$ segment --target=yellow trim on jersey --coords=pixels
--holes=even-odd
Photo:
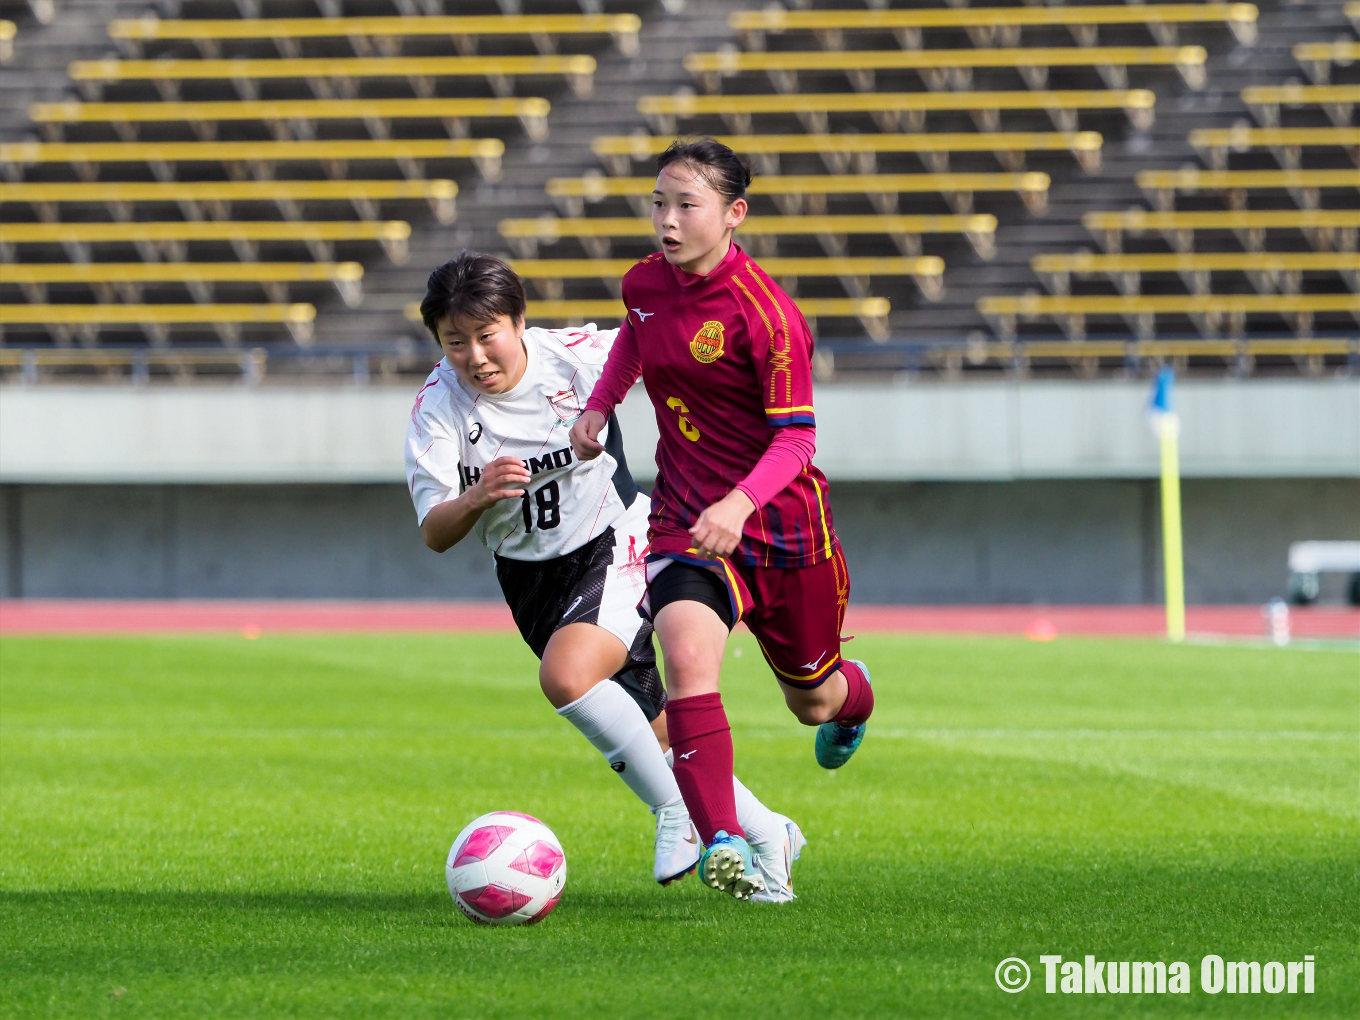
[[[824,532],[826,554],[829,559],[832,553],[829,528],[827,524],[826,517],[825,506],[820,486],[815,477],[805,468],[804,471],[812,482],[818,501],[821,523]]]
[[[809,412],[813,412],[815,408],[811,405],[801,405],[799,406],[772,408],[766,408],[764,412],[768,415],[785,414],[804,411]]]
[[[745,610],[740,593],[740,587],[733,573],[729,563],[724,557],[717,560],[722,566],[728,581],[730,591],[737,608],[737,621],[744,617]]]
[[[774,332],[772,324],[769,319],[764,310],[759,304],[746,286],[739,277],[733,276],[733,281],[740,289],[746,297],[759,313],[768,331],[771,343],[773,343],[774,337]]]
[[[832,667],[840,661],[840,655],[833,656],[827,663],[814,673],[807,675],[798,675],[782,671],[774,663],[764,646],[757,637],[757,642],[770,668],[778,675],[798,684],[806,684],[821,679]]]

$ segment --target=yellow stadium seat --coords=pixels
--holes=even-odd
[[[138,285],[160,283],[210,284],[217,283],[258,283],[267,287],[304,282],[332,282],[348,305],[357,306],[362,300],[363,266],[356,262],[315,262],[293,263],[230,262],[204,263],[176,261],[170,262],[108,263],[103,262],[7,263],[0,278],[5,283],[41,288],[51,284],[117,284]]]
[[[100,103],[61,102],[32,104],[30,118],[39,124],[55,126],[73,123],[109,123],[123,125],[123,130],[132,133],[136,124],[154,122],[186,122],[210,127],[214,122],[234,120],[259,121],[280,124],[340,119],[372,122],[380,138],[391,134],[387,122],[396,119],[438,119],[444,121],[451,137],[463,137],[468,118],[518,118],[532,138],[539,141],[547,136],[548,101],[542,98],[420,99],[282,100],[199,102]]]
[[[1190,317],[1203,333],[1220,333],[1226,318],[1230,334],[1241,333],[1247,315],[1280,315],[1290,321],[1294,330],[1301,333],[1311,330],[1314,316],[1319,313],[1348,313],[1360,322],[1360,294],[1163,295],[1147,296],[1074,297],[1028,294],[1014,297],[984,297],[977,301],[978,310],[992,322],[1003,337],[1014,338],[1018,319],[1050,318],[1060,323],[1069,336],[1084,337],[1086,316],[1120,317],[1130,322],[1138,334],[1145,337],[1153,335],[1156,315],[1176,314]]]
[[[144,348],[140,349],[114,348],[101,349],[58,347],[46,349],[24,348],[0,348],[0,368],[36,371],[41,368],[68,368],[75,367],[150,371],[151,367],[167,369],[173,372],[184,372],[191,368],[233,368],[241,370],[244,375],[259,374],[267,358],[264,349],[257,347],[246,350],[187,348]]]
[[[729,26],[751,38],[754,50],[762,48],[760,35],[799,30],[813,31],[824,37],[828,48],[838,46],[840,32],[856,30],[893,30],[904,47],[920,48],[922,28],[961,28],[970,30],[1046,26],[1069,26],[1075,29],[1105,25],[1147,24],[1161,44],[1171,45],[1175,35],[1165,30],[1179,23],[1226,22],[1241,43],[1255,43],[1258,11],[1254,4],[1236,3],[1155,4],[1135,5],[1000,7],[963,7],[959,9],[788,10],[774,5],[763,10],[741,11],[729,15]],[[1094,45],[1095,34],[1080,32],[1077,37],[1084,45]],[[983,39],[988,41],[995,32],[989,32]]]
[[[72,80],[95,85],[115,81],[148,80],[171,83],[186,80],[254,80],[278,78],[349,80],[377,77],[435,78],[453,76],[486,76],[500,97],[513,95],[513,78],[520,76],[564,75],[578,95],[590,95],[596,64],[595,58],[584,55],[569,56],[545,55],[539,56],[463,56],[258,59],[188,59],[76,61],[68,67]]]
[[[1253,111],[1261,123],[1267,127],[1278,127],[1280,123],[1280,106],[1320,105],[1337,127],[1350,127],[1354,105],[1360,100],[1360,86],[1353,85],[1337,86],[1313,86],[1292,85],[1277,87],[1250,87],[1242,90],[1241,98]]]
[[[1316,249],[1356,250],[1356,231],[1360,228],[1360,209],[1344,210],[1301,209],[1287,210],[1236,210],[1217,212],[1172,212],[1135,210],[1123,212],[1090,212],[1083,215],[1082,224],[1097,237],[1108,252],[1120,252],[1124,233],[1138,234],[1151,231],[1158,231],[1176,251],[1187,252],[1194,248],[1194,231],[1229,230],[1234,232],[1245,249],[1255,251],[1263,250],[1267,229],[1292,229],[1301,231]]]
[[[328,250],[326,246],[338,241],[379,241],[393,262],[402,262],[406,259],[410,225],[402,221],[261,221],[188,221],[184,222],[41,223],[0,223],[0,244],[47,243],[82,245],[97,243],[222,241],[247,244],[264,241],[293,241],[306,243],[315,250]]]
[[[315,307],[310,304],[289,304],[34,304],[0,305],[0,325],[38,325],[72,327],[96,327],[102,325],[164,326],[190,324],[203,324],[227,328],[219,331],[229,338],[237,335],[236,327],[245,324],[286,324],[297,343],[311,342]]]
[[[1024,154],[1031,151],[1070,150],[1088,173],[1099,169],[1103,139],[1097,131],[1073,132],[1020,132],[845,134],[750,134],[717,136],[717,140],[761,162],[764,172],[776,174],[779,154],[821,154],[834,173],[845,173],[852,159],[860,172],[871,173],[876,153],[918,152],[934,172],[947,172],[949,152],[993,151],[1008,170],[1017,171],[1023,167]],[[590,147],[620,177],[631,172],[630,161],[648,161],[675,141],[674,136],[638,135],[595,137]]]
[[[757,175],[748,190],[748,195],[773,195],[786,216],[802,212],[805,205],[824,207],[827,194],[858,194],[872,196],[880,214],[895,214],[899,193],[939,193],[948,197],[957,213],[971,212],[973,192],[1018,192],[1032,212],[1043,212],[1051,179],[1045,173],[928,173],[924,174]],[[557,200],[569,215],[582,216],[586,202],[597,202],[611,196],[632,199],[638,215],[649,215],[655,177],[606,177],[598,175],[575,178],[550,178],[546,186],[547,194]],[[814,212],[824,212],[825,208],[813,208]]]
[[[1105,275],[1125,294],[1138,294],[1143,273],[1177,273],[1195,294],[1209,294],[1212,272],[1240,272],[1246,274],[1258,291],[1268,293],[1274,291],[1298,293],[1304,272],[1338,272],[1353,290],[1360,290],[1360,254],[1353,252],[1234,252],[1159,254],[1095,254],[1084,252],[1075,254],[1037,255],[1031,261],[1031,267],[1055,294],[1068,294],[1071,276]]]
[[[823,245],[844,250],[843,239],[848,234],[886,234],[893,238],[904,253],[919,255],[921,234],[930,233],[963,233],[985,259],[994,255],[994,234],[998,222],[991,214],[973,215],[872,215],[750,216],[738,228],[739,237],[775,237],[789,235],[812,235],[829,239]],[[550,244],[568,236],[580,240],[594,258],[607,256],[610,238],[653,238],[654,232],[650,219],[605,217],[597,218],[540,218],[504,219],[498,225],[498,232],[526,255],[533,253],[540,243]]]
[[[111,39],[137,43],[155,40],[192,40],[217,44],[225,40],[335,38],[379,40],[388,45],[408,37],[435,36],[453,37],[461,49],[474,50],[478,37],[523,35],[534,39],[542,52],[551,52],[555,36],[589,34],[612,36],[625,56],[636,54],[641,20],[636,14],[571,14],[565,15],[451,16],[404,17],[400,16],[201,20],[160,20],[152,17],[112,21],[108,29]]]
[[[887,318],[892,306],[887,299],[879,297],[861,298],[797,298],[797,305],[815,332],[818,317],[858,318],[875,339],[887,339]],[[592,321],[607,323],[620,322],[625,314],[621,302],[617,300],[544,300],[527,302],[526,320],[578,324]],[[411,302],[405,308],[405,317],[412,322],[421,322],[419,303]]]
[[[857,91],[870,92],[875,88],[874,72],[881,70],[917,70],[931,89],[970,89],[972,68],[1015,68],[1033,90],[1046,88],[1049,67],[1081,66],[1098,68],[1108,88],[1128,88],[1127,66],[1175,66],[1192,89],[1204,87],[1207,53],[1203,47],[1076,47],[1048,48],[859,50],[688,53],[683,64],[711,92],[720,91],[722,78],[745,72],[766,72],[780,92],[798,92],[797,72],[813,71],[843,71]]]
[[[1283,189],[1293,195],[1300,206],[1313,209],[1319,206],[1321,189],[1360,189],[1360,170],[1216,171],[1187,167],[1172,171],[1142,171],[1136,176],[1137,183],[1153,200],[1160,209],[1169,210],[1174,208],[1176,193],[1194,194],[1199,191],[1215,191],[1225,193],[1231,205],[1239,207],[1245,204],[1245,193],[1250,190]]]
[[[1325,85],[1330,79],[1331,67],[1333,63],[1344,66],[1353,63],[1360,55],[1360,43],[1353,40],[1341,40],[1333,42],[1321,42],[1299,43],[1293,47],[1292,54],[1316,84]]]
[[[0,20],[0,63],[9,63],[13,56],[13,42],[17,33],[17,27],[14,22],[7,20]]]
[[[1289,169],[1298,169],[1302,147],[1339,147],[1347,149],[1356,163],[1360,164],[1360,128],[1251,128],[1243,126],[1224,129],[1200,129],[1190,132],[1189,141],[1196,148],[1206,152],[1215,169],[1225,169],[1228,154],[1256,148],[1269,148],[1282,165]]]
[[[923,130],[927,111],[963,111],[972,113],[982,131],[998,131],[1001,110],[1034,110],[1047,112],[1060,131],[1075,131],[1078,110],[1123,109],[1135,126],[1146,130],[1154,122],[1155,94],[1147,89],[1126,90],[1022,91],[935,91],[880,93],[764,94],[732,96],[710,95],[642,96],[636,107],[664,133],[674,133],[677,119],[708,115],[722,115],[737,133],[747,134],[754,114],[796,114],[811,133],[828,133],[828,113],[872,113],[883,131],[897,130],[904,120],[910,130]]]
[[[332,177],[343,177],[349,161],[395,161],[409,179],[424,179],[423,159],[471,159],[487,180],[499,180],[505,144],[499,139],[450,139],[389,139],[223,142],[46,143],[32,142],[0,143],[0,164],[12,177],[26,165],[49,163],[71,163],[87,181],[96,177],[101,163],[144,162],[157,169],[157,176],[164,179],[174,176],[169,165],[181,162],[203,162],[244,163],[266,168],[277,162],[318,161]],[[273,173],[257,170],[257,175],[268,179]]]
[[[229,203],[235,201],[271,201],[289,203],[304,201],[352,201],[362,210],[364,219],[378,219],[372,203],[379,200],[427,199],[441,223],[453,223],[456,217],[455,199],[458,189],[456,182],[449,180],[284,180],[274,181],[0,183],[0,202],[28,202],[41,205],[61,203],[94,203],[117,204],[145,202]]]

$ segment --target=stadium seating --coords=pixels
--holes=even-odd
[[[269,125],[277,140],[285,140],[290,131],[306,137],[314,136],[316,120],[362,120],[375,139],[391,137],[391,121],[399,119],[441,120],[452,138],[466,137],[469,119],[518,118],[532,139],[546,139],[549,102],[540,98],[499,98],[491,99],[342,99],[119,103],[40,103],[32,105],[29,117],[59,139],[63,125],[101,123],[113,126],[125,142],[135,140],[137,124],[152,122],[183,122],[191,124],[201,139],[208,140],[215,136],[217,124],[224,121],[258,121]]]
[[[1337,127],[1350,127],[1353,107],[1360,98],[1360,86],[1351,85],[1333,86],[1290,86],[1250,87],[1241,91],[1241,98],[1265,127],[1278,127],[1280,123],[1280,107],[1319,105]]]
[[[63,143],[0,143],[0,166],[11,179],[18,179],[25,166],[49,163],[72,164],[83,179],[95,180],[102,164],[148,163],[162,180],[173,179],[175,163],[225,163],[230,174],[249,165],[260,179],[271,179],[274,163],[316,162],[333,178],[343,178],[351,161],[395,162],[409,180],[424,179],[423,159],[471,160],[487,180],[499,180],[505,146],[501,139],[456,139],[382,139],[227,142]]]
[[[1105,251],[1121,252],[1124,234],[1157,231],[1178,253],[1193,250],[1195,231],[1232,231],[1246,250],[1257,251],[1263,250],[1266,230],[1295,230],[1300,232],[1319,250],[1356,250],[1356,230],[1360,228],[1360,209],[1344,210],[1297,209],[1291,210],[1236,210],[1208,212],[1164,212],[1133,209],[1125,212],[1089,212],[1082,217],[1083,225],[1098,239]]]
[[[1134,5],[993,7],[961,7],[947,9],[788,10],[774,5],[764,10],[735,12],[729,16],[729,25],[740,33],[750,50],[764,49],[765,33],[780,34],[798,30],[814,32],[826,48],[841,48],[845,31],[894,31],[903,47],[921,48],[921,29],[932,28],[966,29],[978,46],[990,46],[998,37],[1015,46],[1023,27],[1067,26],[1080,45],[1095,45],[1097,26],[1145,25],[1161,45],[1174,45],[1177,24],[1220,22],[1228,25],[1241,43],[1255,43],[1258,11],[1254,4],[1227,3],[1159,4]]]
[[[1303,148],[1343,148],[1356,164],[1360,166],[1360,128],[1347,127],[1333,128],[1251,128],[1243,126],[1239,128],[1219,129],[1203,129],[1192,131],[1188,139],[1194,147],[1207,154],[1207,160],[1214,169],[1226,169],[1229,154],[1255,148],[1269,149],[1281,166],[1290,169],[1300,168]]]
[[[1046,111],[1059,131],[1076,131],[1079,110],[1123,110],[1135,126],[1144,131],[1152,126],[1156,101],[1154,93],[1146,89],[1047,91],[923,92],[761,94],[733,96],[709,95],[643,96],[636,106],[662,133],[675,133],[678,120],[707,115],[721,116],[736,133],[749,134],[753,116],[767,114],[795,114],[810,133],[828,133],[828,113],[870,113],[882,131],[924,130],[928,111],[961,111],[970,113],[982,131],[999,131],[1001,111]]]
[[[111,22],[108,35],[138,54],[144,42],[190,40],[206,46],[211,57],[226,40],[272,39],[286,52],[303,39],[343,38],[350,41],[362,56],[375,47],[391,57],[399,54],[402,41],[414,37],[435,36],[451,38],[462,54],[474,53],[481,37],[526,36],[542,54],[556,53],[559,37],[578,35],[611,35],[624,55],[636,54],[641,20],[634,14],[540,14],[536,15],[509,15],[324,17],[208,20],[161,20],[151,17]]]
[[[1242,334],[1247,316],[1283,316],[1297,333],[1311,331],[1316,313],[1343,313],[1360,322],[1360,294],[1342,294],[1312,294],[1076,296],[1027,294],[1013,297],[989,297],[978,300],[978,310],[990,320],[1003,337],[1015,337],[1017,319],[1046,317],[1057,321],[1070,337],[1080,338],[1086,335],[1086,319],[1093,316],[1118,317],[1130,323],[1141,338],[1154,336],[1156,315],[1175,315],[1187,317],[1204,333],[1220,333],[1226,327],[1231,334]]]
[[[419,98],[433,98],[435,78],[484,76],[498,97],[513,96],[515,77],[564,75],[578,95],[591,94],[596,60],[587,55],[568,56],[544,55],[536,56],[504,56],[390,57],[179,60],[175,59],[79,61],[69,65],[70,78],[81,84],[88,98],[98,99],[104,82],[151,81],[174,92],[178,82],[193,80],[219,80],[233,82],[243,99],[257,99],[260,80],[293,78],[307,80],[318,98],[355,97],[359,79],[405,77]]]
[[[176,203],[193,209],[192,219],[202,219],[202,207],[206,205],[216,219],[230,219],[230,203],[242,201],[276,203],[287,219],[301,219],[296,203],[310,201],[350,201],[362,219],[378,220],[376,202],[381,200],[426,199],[441,224],[455,222],[457,186],[452,180],[291,180],[253,181],[0,183],[0,202],[28,202],[39,208],[62,203],[103,203],[113,211],[133,203]]]
[[[203,324],[212,326],[226,343],[239,343],[240,327],[247,324],[280,324],[285,326],[299,344],[310,343],[316,310],[311,304],[234,304],[26,304],[0,305],[0,328],[9,325],[40,325],[60,328],[59,335],[79,332],[89,344],[93,342],[100,325],[135,325],[145,328],[158,342],[165,343],[168,325]]]
[[[1056,48],[856,50],[691,53],[684,58],[684,66],[711,92],[720,92],[723,78],[746,72],[765,72],[780,93],[798,92],[798,72],[841,71],[858,92],[871,92],[876,86],[875,72],[885,70],[916,70],[929,89],[971,89],[973,68],[1014,68],[1031,89],[1047,88],[1049,67],[1095,67],[1109,89],[1127,89],[1129,66],[1175,66],[1192,89],[1203,88],[1206,80],[1204,70],[1207,53],[1203,47],[1076,47]]]
[[[744,238],[795,235],[816,235],[830,255],[844,255],[844,237],[850,234],[878,234],[890,236],[905,254],[919,255],[922,233],[955,233],[965,235],[984,259],[994,253],[993,237],[997,222],[991,214],[962,216],[896,215],[751,216],[743,222],[739,232]],[[552,244],[564,238],[577,238],[593,257],[606,257],[612,238],[655,238],[650,220],[639,218],[564,218],[542,217],[529,219],[505,219],[498,226],[499,233],[526,256],[533,253],[541,243]]]
[[[1211,273],[1245,273],[1259,292],[1268,293],[1277,290],[1290,293],[1299,293],[1303,274],[1316,272],[1339,273],[1353,291],[1360,291],[1360,254],[1353,252],[1224,252],[1169,254],[1095,254],[1083,252],[1067,255],[1038,255],[1031,260],[1031,267],[1055,294],[1069,294],[1072,276],[1105,275],[1125,295],[1139,294],[1142,274],[1178,274],[1194,294],[1211,293]]]
[[[1360,43],[1352,40],[1341,40],[1333,42],[1322,42],[1302,43],[1295,46],[1292,51],[1293,55],[1313,81],[1319,85],[1325,85],[1330,81],[1332,64],[1343,66],[1353,63],[1360,55]]]
[[[853,167],[858,173],[873,173],[878,154],[910,152],[917,154],[932,172],[947,173],[950,152],[993,152],[1003,167],[1015,173],[1024,169],[1026,153],[1069,149],[1083,169],[1092,173],[1100,168],[1103,137],[1096,131],[1066,132],[1000,132],[901,134],[767,134],[718,136],[718,140],[753,159],[767,175],[779,173],[779,155],[820,155],[832,173],[842,174]],[[591,141],[592,149],[615,175],[630,174],[632,162],[651,160],[674,140],[673,136],[636,135],[600,136]]]
[[[180,261],[123,263],[101,262],[11,263],[4,266],[3,283],[20,285],[33,302],[44,303],[49,284],[83,284],[95,289],[97,294],[131,294],[139,302],[141,287],[150,284],[181,283],[186,285],[194,298],[210,304],[212,298],[212,283],[258,283],[274,303],[287,303],[286,286],[291,283],[329,282],[333,284],[347,305],[354,308],[362,302],[363,265],[356,262],[314,262],[292,263],[230,262],[209,263]]]
[[[786,215],[794,215],[811,206],[814,212],[824,212],[826,194],[857,194],[869,196],[883,215],[896,212],[900,194],[938,193],[944,196],[957,213],[971,212],[974,192],[1014,192],[1020,195],[1032,212],[1041,213],[1046,206],[1050,177],[1042,173],[948,173],[940,174],[881,174],[757,176],[748,190],[749,195],[771,195]],[[631,199],[639,216],[648,215],[655,178],[594,176],[575,178],[551,178],[547,183],[546,190],[569,215],[582,216],[585,204],[619,196]]]
[[[0,64],[7,63],[13,58],[13,43],[17,33],[17,26],[13,21],[5,20],[0,20]]]
[[[1217,171],[1184,168],[1176,171],[1142,171],[1136,177],[1137,184],[1152,200],[1154,205],[1163,210],[1172,210],[1177,193],[1193,194],[1203,191],[1219,192],[1225,196],[1228,204],[1235,208],[1244,208],[1248,191],[1282,189],[1287,191],[1302,208],[1318,208],[1323,189],[1360,189],[1360,170]]]

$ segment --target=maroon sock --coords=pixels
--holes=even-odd
[[[729,723],[717,692],[667,701],[666,710],[668,737],[674,753],[674,774],[687,808],[704,844],[709,845],[718,830],[745,837],[745,832],[737,821],[733,784],[733,751]]]
[[[847,694],[845,702],[833,719],[848,726],[861,724],[869,718],[874,708],[874,698],[872,688],[863,671],[850,660],[842,660],[841,671],[847,680]]]

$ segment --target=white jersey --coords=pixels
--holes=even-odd
[[[507,455],[521,460],[533,475],[523,498],[502,500],[483,513],[473,530],[480,541],[499,555],[515,560],[540,561],[570,553],[607,530],[623,513],[636,491],[625,468],[614,483],[623,453],[614,420],[599,437],[607,452],[592,461],[578,461],[567,437],[601,375],[617,330],[599,330],[593,324],[561,330],[526,329],[523,339],[528,361],[523,378],[509,391],[495,395],[481,393],[463,383],[445,359],[436,366],[415,399],[408,429],[405,461],[408,484],[420,523],[436,505],[456,497],[477,482],[487,463]]]

